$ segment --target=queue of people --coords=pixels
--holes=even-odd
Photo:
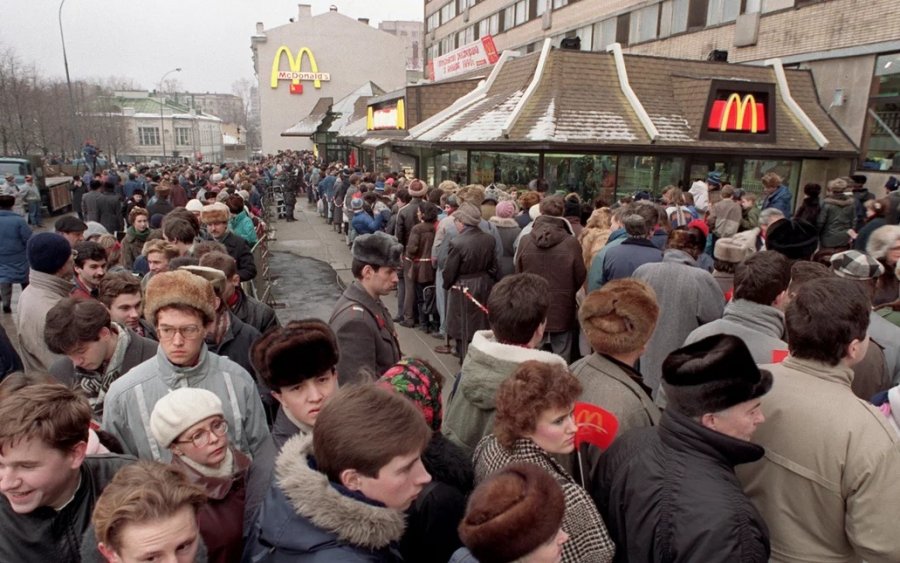
[[[900,226],[885,224],[869,234],[866,252],[831,246],[808,220],[792,218],[778,176],[763,179],[768,191],[756,225],[742,230],[752,196],[736,194],[714,174],[685,192],[666,192],[674,212],[652,201],[586,203],[568,194],[549,194],[541,183],[519,195],[506,186],[428,185],[420,180],[360,173],[338,164],[324,166],[308,153],[282,153],[256,170],[300,188],[350,243],[352,277],[329,318],[292,320],[282,326],[272,309],[243,292],[240,283],[254,276],[245,257],[252,221],[238,194],[168,200],[157,187],[154,197],[172,207],[155,228],[140,205],[131,207],[127,245],[143,244],[130,269],[113,272],[109,249],[78,218],[60,222],[58,232],[21,237],[28,273],[16,316],[24,372],[5,376],[0,392],[0,561],[426,561],[462,563],[662,561],[900,561],[896,476],[900,470],[900,329],[896,322]],[[461,363],[452,379],[425,360],[405,354],[396,327],[436,334]],[[396,315],[383,302],[404,281]],[[239,168],[204,174],[242,177],[253,172]],[[604,413],[587,425],[583,412]]]

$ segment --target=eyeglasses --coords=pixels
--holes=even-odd
[[[186,340],[192,340],[198,338],[202,332],[202,328],[197,325],[186,325],[188,326],[180,327],[160,326],[158,329],[158,334],[161,340],[171,340],[177,334]]]
[[[225,435],[228,429],[228,423],[223,419],[218,419],[212,423],[209,429],[201,429],[186,440],[176,440],[175,443],[183,444],[192,443],[195,447],[200,448],[205,447],[210,441],[213,433],[216,437],[221,437]]]

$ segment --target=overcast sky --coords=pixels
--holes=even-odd
[[[253,79],[250,45],[256,22],[262,21],[267,29],[288,23],[289,18],[297,16],[297,1],[281,0],[65,0],[62,16],[71,79],[117,77],[133,78],[138,85],[150,91],[155,88],[164,73],[181,66],[182,72],[168,76],[178,78],[184,89],[197,92],[231,92],[231,83],[240,78]],[[36,63],[43,76],[65,78],[58,19],[59,2],[55,0],[0,0],[1,14],[0,47],[13,47],[23,63]],[[312,8],[313,16],[326,11],[334,3],[340,12],[351,17],[368,17],[375,28],[381,20],[423,20],[423,4],[421,0],[305,0]]]

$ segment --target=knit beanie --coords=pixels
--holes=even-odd
[[[659,316],[659,307],[654,290],[644,282],[630,278],[624,278],[607,283],[601,288],[592,292],[586,297],[579,310],[578,315],[582,328],[592,347],[597,353],[614,355],[629,353],[639,350],[648,342],[654,331]]]
[[[69,241],[61,235],[56,233],[46,232],[33,235],[28,241],[26,247],[27,258],[31,268],[38,272],[49,274],[54,274],[60,270],[72,256],[72,250]]]
[[[515,205],[512,201],[506,200],[498,203],[496,207],[495,212],[496,216],[500,218],[511,218],[515,215],[516,209]]]
[[[196,199],[190,199],[185,206],[188,211],[195,212],[202,212],[204,206],[203,203]]]
[[[153,275],[147,285],[145,295],[144,316],[151,324],[155,324],[157,312],[163,308],[174,305],[183,305],[199,310],[209,319],[215,319],[214,300],[215,294],[211,283],[205,279],[188,271],[179,270],[171,272],[165,272]]]
[[[169,447],[185,430],[211,416],[224,416],[222,402],[216,394],[205,389],[195,388],[180,388],[169,392],[157,401],[150,416],[150,429],[155,440],[163,447]]]
[[[458,528],[460,539],[480,563],[509,563],[521,559],[552,539],[559,531],[564,516],[565,502],[561,486],[546,471],[531,463],[517,463],[508,466],[492,475],[474,490],[469,499],[466,513]]]
[[[412,401],[423,414],[429,427],[436,432],[440,432],[442,421],[442,406],[441,383],[433,368],[423,361],[412,357],[402,359],[383,374],[376,384],[387,389],[394,390]]]
[[[458,210],[452,215],[455,219],[468,226],[478,226],[482,219],[481,210],[472,203],[467,202],[461,204]]]

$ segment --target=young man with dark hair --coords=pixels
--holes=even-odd
[[[222,272],[225,276],[225,287],[222,297],[235,316],[245,323],[255,328],[261,333],[279,325],[275,311],[269,306],[246,294],[241,287],[236,262],[232,257],[225,253],[216,251],[206,254],[200,258],[199,265],[216,269]]]
[[[754,440],[767,450],[762,460],[737,469],[745,491],[770,527],[773,561],[797,560],[800,553],[808,561],[900,561],[900,538],[895,527],[900,518],[900,454],[897,435],[879,410],[854,396],[849,386],[853,377],[852,366],[863,358],[869,343],[867,331],[871,306],[865,294],[850,281],[833,277],[813,280],[803,284],[786,309],[785,317],[790,356],[780,364],[763,366],[774,374],[772,390],[761,402],[768,421],[757,429]]]
[[[190,253],[194,244],[198,234],[198,230],[193,223],[185,218],[170,213],[163,219],[162,228],[163,236],[166,241],[174,246],[178,251],[178,256],[184,256]]]
[[[687,345],[715,334],[730,334],[740,337],[748,347],[756,364],[766,364],[775,361],[773,354],[777,351],[787,351],[788,347],[784,339],[784,309],[787,304],[787,292],[791,277],[791,263],[784,255],[774,251],[762,251],[751,256],[737,266],[735,271],[733,300],[725,306],[723,317],[701,326],[692,331],[684,341]]]
[[[106,307],[97,300],[68,298],[58,303],[48,312],[45,330],[45,341],[52,352],[65,356],[51,366],[49,372],[62,383],[82,390],[89,400],[96,420],[102,419],[104,399],[111,383],[137,365],[155,356],[157,351],[157,343],[136,334],[121,324],[113,322]]]
[[[224,203],[218,202],[205,206],[201,213],[201,219],[211,239],[221,243],[226,247],[227,253],[235,259],[238,265],[238,273],[242,282],[252,280],[257,274],[256,267],[250,247],[245,240],[228,230],[230,211]]]
[[[0,561],[79,561],[82,537],[90,525],[93,508],[101,492],[120,468],[132,462],[130,458],[107,454],[86,456],[91,418],[91,408],[79,392],[58,384],[37,384],[24,387],[0,401],[0,492],[4,497],[0,502]]]
[[[361,235],[353,241],[351,271],[355,280],[343,293],[334,308],[329,323],[337,338],[341,357],[336,367],[341,385],[361,381],[360,369],[365,368],[379,375],[400,360],[401,352],[393,320],[380,298],[391,293],[397,286],[403,248],[392,236],[380,232],[369,235]]]
[[[112,321],[133,331],[140,336],[156,340],[156,334],[151,325],[142,318],[142,296],[140,280],[132,274],[125,272],[108,273],[101,282],[98,288],[99,292],[98,299],[108,309]]]
[[[101,244],[91,241],[84,241],[77,243],[73,248],[75,277],[74,275],[75,286],[71,293],[72,297],[83,299],[97,298],[99,285],[106,273],[107,255]]]
[[[400,560],[396,549],[406,527],[404,513],[431,479],[420,458],[432,434],[421,412],[407,399],[396,393],[370,385],[353,385],[338,391],[319,413],[313,436],[296,435],[286,443],[276,462],[276,478],[266,498],[258,520],[249,533],[244,552],[244,560],[264,561],[298,560],[391,562]]]
[[[206,389],[216,394],[224,404],[230,442],[243,452],[254,457],[272,446],[256,384],[248,372],[230,360],[209,352],[204,338],[215,317],[215,296],[210,282],[189,271],[163,272],[152,278],[148,284],[145,299],[145,313],[147,320],[155,326],[160,342],[156,356],[142,363],[112,383],[106,396],[102,428],[120,440],[125,451],[141,458],[168,462],[172,453],[157,443],[152,437],[149,426],[149,414],[158,400],[173,388],[190,387]]]
[[[481,438],[491,433],[495,412],[495,395],[501,383],[525,361],[534,360],[556,365],[566,366],[565,360],[557,355],[536,349],[542,341],[549,307],[549,284],[541,276],[526,273],[507,276],[494,286],[487,301],[488,319],[491,330],[476,331],[466,354],[445,414],[443,429],[445,435],[471,455]]]

